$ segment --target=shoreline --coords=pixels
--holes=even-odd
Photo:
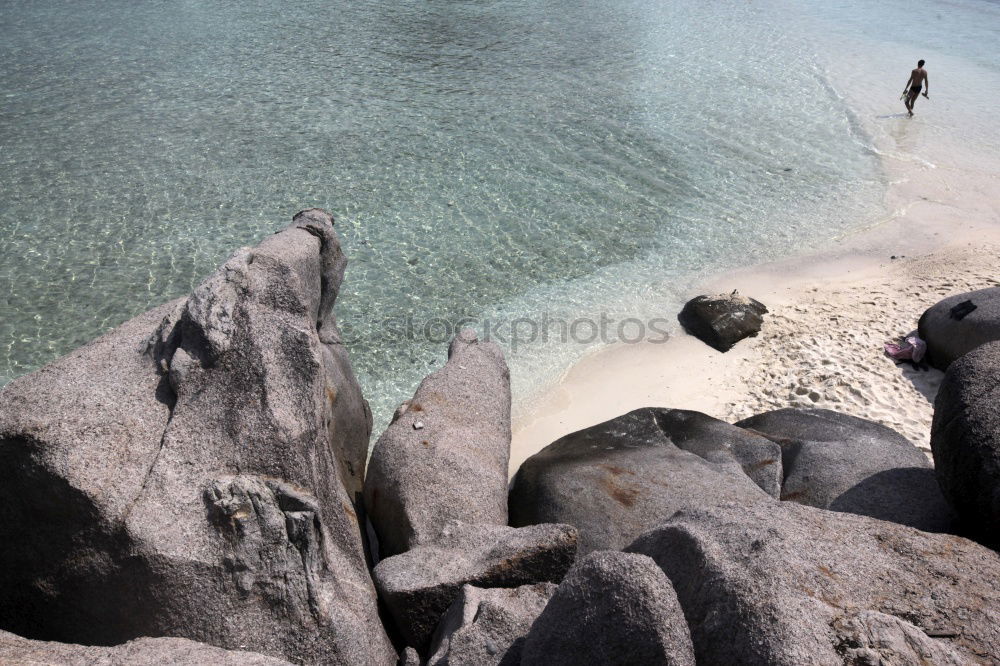
[[[560,437],[641,407],[656,406],[697,410],[729,422],[783,406],[816,406],[871,419],[898,430],[927,453],[934,396],[943,373],[894,365],[883,353],[882,344],[915,330],[921,312],[947,295],[1000,284],[996,258],[1000,256],[1000,199],[993,194],[997,175],[887,155],[884,166],[890,184],[885,195],[887,215],[881,220],[833,239],[830,249],[720,273],[707,279],[686,295],[727,293],[735,289],[764,303],[769,309],[759,336],[741,341],[728,354],[720,353],[680,329],[666,343],[615,344],[596,349],[574,362],[551,384],[515,411],[509,473],[512,477],[523,461]]]

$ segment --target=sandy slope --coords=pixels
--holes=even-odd
[[[746,390],[745,395],[729,400],[720,413],[722,419],[734,421],[762,411],[787,406],[813,406],[837,410],[876,421],[894,428],[917,445],[928,449],[933,400],[944,373],[934,370],[919,371],[908,364],[896,365],[883,354],[882,344],[914,330],[921,313],[944,296],[1000,283],[996,263],[998,245],[949,248],[921,257],[896,260],[875,275],[855,282],[834,283],[805,289],[791,303],[774,307],[758,339],[751,341],[753,354],[741,360],[740,379]]]
[[[815,406],[838,410],[887,424],[926,450],[935,394],[943,374],[935,370],[917,371],[907,365],[897,366],[883,354],[883,343],[913,331],[923,310],[946,295],[1000,284],[1000,228],[967,229],[939,248],[892,260],[885,247],[851,248],[835,257],[802,258],[726,275],[705,286],[704,293],[721,293],[734,289],[763,301],[771,308],[759,337],[743,341],[725,355],[682,333],[665,344],[621,345],[597,351],[570,368],[561,381],[520,413],[514,424],[511,472],[527,457],[563,435],[646,405],[695,409],[731,422],[758,412],[786,406]]]

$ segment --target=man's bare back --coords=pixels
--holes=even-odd
[[[924,89],[923,95],[929,99],[928,95],[929,91],[929,81],[927,73],[923,68],[925,60],[920,60],[916,69],[912,70],[904,91],[905,99],[905,103],[909,116],[913,116],[913,106],[923,87]]]

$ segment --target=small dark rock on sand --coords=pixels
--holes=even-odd
[[[740,295],[735,290],[730,294],[711,297],[702,294],[687,302],[678,316],[679,321],[686,331],[721,352],[729,351],[739,340],[757,335],[763,323],[763,315],[769,311],[761,302]]]

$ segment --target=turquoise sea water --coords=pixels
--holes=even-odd
[[[444,356],[443,337],[459,318],[520,323],[522,334],[545,318],[672,319],[687,288],[706,273],[808,249],[882,216],[886,179],[873,139],[878,104],[859,108],[834,72],[846,62],[902,85],[914,59],[939,53],[966,77],[997,76],[1000,5],[984,0],[803,3],[777,0],[715,2],[515,0],[366,2],[102,1],[0,1],[0,384],[40,366],[147,308],[189,291],[240,245],[253,244],[308,206],[332,211],[351,261],[337,310],[360,378],[380,424]],[[509,349],[515,389],[521,400],[594,343],[524,343]],[[995,138],[970,111],[973,135]],[[890,114],[899,91],[888,92]]]

